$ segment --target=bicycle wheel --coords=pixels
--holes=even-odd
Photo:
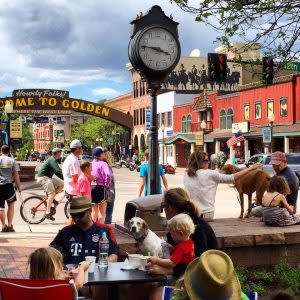
[[[20,207],[20,214],[23,220],[28,223],[31,224],[38,224],[44,221],[45,219],[46,212],[46,208],[47,204],[46,201],[43,203],[38,207],[37,207],[43,200],[44,199],[40,196],[31,196],[22,201],[22,203]]]
[[[67,200],[64,207],[64,212],[67,219],[69,219],[71,217],[70,214],[70,202],[71,201]]]

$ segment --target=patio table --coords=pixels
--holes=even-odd
[[[94,273],[89,273],[88,281],[84,286],[103,285],[108,285],[109,287],[110,299],[118,299],[118,294],[119,290],[118,287],[122,284],[134,284],[139,283],[160,282],[164,282],[168,277],[164,275],[158,275],[152,274],[146,271],[138,270],[121,270],[122,267],[126,266],[126,263],[122,262],[117,262],[115,263],[109,263],[108,268],[99,268],[97,264],[96,264]]]

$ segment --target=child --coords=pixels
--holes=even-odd
[[[70,277],[64,272],[63,267],[63,259],[62,255],[59,251],[54,248],[50,247],[40,248],[36,250],[30,254],[28,263],[30,267],[30,272],[29,279],[36,280],[60,280],[67,279]],[[78,274],[74,279],[77,290],[83,287],[84,281],[84,274],[88,269],[90,262],[86,261],[79,265],[78,270]]]
[[[195,258],[194,248],[194,244],[189,235],[194,234],[195,226],[190,216],[182,213],[175,216],[169,220],[168,225],[172,238],[176,244],[169,259],[163,259],[156,257],[151,257],[147,260],[152,264],[155,264],[162,267],[169,268],[174,268],[177,264],[182,264],[186,266]]]
[[[77,195],[80,196],[86,196],[91,200],[92,200],[91,191],[91,187],[89,178],[91,178],[92,166],[90,162],[88,161],[82,161],[80,165],[81,171],[82,169],[82,173],[79,177],[78,182],[78,190]]]
[[[290,193],[290,189],[285,177],[275,175],[271,178],[267,192],[263,197],[262,201],[263,211],[263,220],[266,225],[271,225],[284,226],[296,224],[300,222],[300,215],[294,215],[294,209],[292,205],[289,205],[285,197],[287,195]]]

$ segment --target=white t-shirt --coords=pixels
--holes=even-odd
[[[62,166],[62,170],[64,179],[64,188],[67,193],[71,195],[77,195],[78,185],[78,183],[73,181],[72,175],[73,176],[77,174],[80,175],[82,172],[80,168],[80,163],[77,157],[72,153],[66,158]]]
[[[190,194],[191,199],[198,203],[200,207],[201,213],[205,213],[214,212],[215,208],[214,206],[217,188],[219,183],[234,183],[234,176],[230,175],[222,174],[214,170],[208,169],[199,169],[196,173],[196,177],[191,177],[185,174],[183,179],[184,187]]]

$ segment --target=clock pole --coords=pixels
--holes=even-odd
[[[148,193],[151,195],[160,193],[159,183],[160,179],[159,168],[159,164],[158,141],[158,137],[157,114],[157,92],[161,87],[161,83],[148,83],[148,90],[151,97],[151,117],[150,121],[149,140],[149,161],[148,188]]]

